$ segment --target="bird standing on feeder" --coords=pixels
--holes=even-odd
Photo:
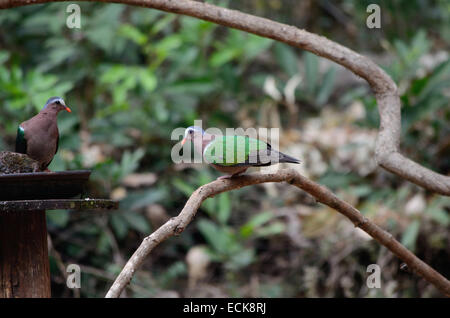
[[[65,110],[71,113],[71,109],[67,107],[63,99],[59,97],[52,97],[47,102],[42,110],[36,115],[30,119],[20,124],[17,131],[16,144],[15,152],[26,154],[33,159],[39,162],[40,168],[43,171],[47,169],[58,149],[59,141],[59,133],[57,123],[57,115],[60,111]]]
[[[195,126],[186,128],[184,138],[181,143],[183,146],[187,140],[193,141],[195,151],[202,155],[205,161],[218,171],[229,174],[218,178],[222,179],[234,177],[243,173],[250,167],[255,167],[268,166],[277,163],[291,163],[300,164],[299,160],[273,149],[270,144],[263,141],[245,136],[236,135],[232,136],[218,136],[206,133],[202,128]]]

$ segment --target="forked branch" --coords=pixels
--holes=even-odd
[[[388,249],[408,265],[411,270],[424,278],[436,287],[445,295],[450,297],[450,282],[440,274],[421,260],[401,244],[390,234],[365,217],[354,207],[340,199],[325,187],[313,182],[292,169],[285,169],[273,174],[265,174],[257,173],[224,180],[217,180],[200,187],[191,196],[178,216],[169,220],[144,240],[129,260],[105,296],[109,298],[119,297],[123,290],[131,280],[135,272],[140,266],[149,253],[159,244],[172,236],[180,234],[193,219],[204,200],[226,191],[237,189],[247,186],[269,182],[286,182],[303,190],[316,198],[316,200],[334,209],[342,214],[352,222]]]

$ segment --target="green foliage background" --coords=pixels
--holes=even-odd
[[[34,115],[50,96],[63,96],[74,113],[59,115],[60,149],[51,166],[51,170],[92,169],[89,197],[110,197],[121,200],[120,210],[106,213],[58,211],[47,212],[49,232],[52,239],[51,262],[53,297],[103,297],[123,265],[142,240],[166,219],[178,213],[191,193],[199,186],[216,178],[218,174],[206,166],[174,165],[169,154],[175,142],[170,137],[174,128],[191,126],[195,119],[202,119],[210,127],[282,127],[280,147],[292,155],[298,154],[309,176],[331,188],[397,237],[424,260],[450,278],[450,199],[429,193],[378,168],[365,173],[360,172],[373,158],[374,139],[370,139],[360,162],[340,159],[342,150],[355,154],[361,147],[356,141],[337,147],[318,142],[321,138],[333,142],[327,129],[344,129],[350,139],[375,135],[378,124],[376,103],[368,87],[361,81],[343,79],[347,72],[313,55],[270,40],[196,19],[145,9],[112,4],[81,3],[82,29],[66,28],[66,4],[58,3],[6,10],[0,13],[0,148],[12,150],[18,124]],[[432,297],[440,294],[414,275],[399,271],[400,261],[376,243],[363,237],[335,212],[317,204],[303,193],[281,184],[250,187],[217,196],[204,202],[195,220],[180,237],[170,239],[153,252],[126,291],[127,297],[181,296],[344,297]],[[382,11],[382,29],[373,31],[365,27],[367,1],[209,1],[300,27],[326,36],[376,60],[398,83],[402,100],[402,149],[407,156],[446,175],[450,169],[450,62],[448,57],[450,6],[447,1],[379,1]],[[283,93],[290,80],[299,74],[302,80],[293,92],[295,109],[286,108],[286,100],[274,100],[264,88],[268,78],[273,77],[275,90]],[[64,266],[71,262],[82,266],[82,287],[78,292],[65,288]],[[373,263],[382,265],[382,289],[368,290],[365,283],[367,266]],[[205,268],[185,258],[194,247],[199,248],[211,263]],[[307,139],[306,127],[317,124],[321,127],[312,141]],[[148,180],[135,187],[125,180],[129,177]],[[354,116],[354,105],[362,107],[363,116]],[[196,265],[201,277],[197,280],[192,271]]]

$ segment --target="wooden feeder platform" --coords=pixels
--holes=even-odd
[[[81,196],[84,191],[84,187],[89,178],[91,171],[45,172],[0,175],[0,298],[51,297],[50,276],[47,241],[46,210],[113,210],[118,208],[118,202],[104,199],[72,198],[76,196]]]

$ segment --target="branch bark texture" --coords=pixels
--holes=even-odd
[[[401,244],[391,235],[365,217],[354,207],[340,199],[325,187],[313,182],[292,169],[285,169],[273,174],[263,174],[259,173],[247,175],[225,180],[217,180],[200,187],[191,196],[178,216],[172,218],[150,235],[146,237],[127,263],[111,287],[106,296],[108,298],[119,297],[123,290],[131,280],[134,273],[140,266],[148,254],[159,244],[170,237],[181,233],[192,220],[203,201],[220,193],[247,186],[269,182],[286,182],[301,189],[315,197],[317,201],[329,206],[345,216],[353,223],[391,251],[399,258],[405,262],[411,270],[424,278],[436,287],[445,295],[450,297],[450,282],[440,274],[421,260]]]
[[[380,125],[375,152],[377,163],[387,170],[424,188],[450,197],[450,176],[445,176],[426,168],[402,155],[399,150],[401,129],[401,105],[396,84],[381,68],[368,58],[357,53],[324,37],[284,24],[267,19],[201,2],[189,0],[98,0],[94,2],[110,2],[157,9],[163,11],[191,16],[279,41],[308,51],[331,60],[345,67],[366,80],[370,85],[377,101],[380,118]],[[81,2],[78,0],[0,0],[0,9],[12,8],[27,5],[52,2]],[[91,2],[93,0],[83,0]]]

